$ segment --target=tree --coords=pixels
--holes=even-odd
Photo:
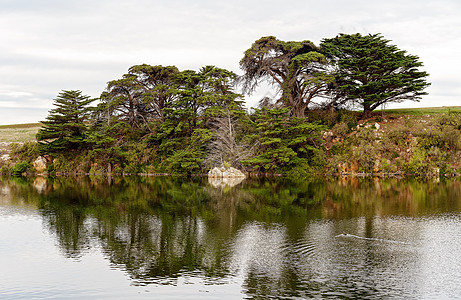
[[[335,69],[335,100],[340,102],[349,101],[357,103],[363,107],[364,117],[368,117],[372,111],[381,105],[386,103],[410,100],[418,101],[422,95],[428,94],[422,91],[431,84],[425,80],[429,73],[417,70],[422,64],[417,56],[411,55],[391,44],[379,34],[369,34],[364,36],[358,34],[342,34],[330,39],[324,39],[320,46],[321,50]]]
[[[255,41],[251,47],[245,51],[244,56],[240,62],[240,67],[245,73],[242,78],[244,90],[250,94],[259,85],[261,81],[269,81],[277,86],[282,95],[278,101],[281,105],[279,106],[290,108],[292,116],[303,118],[305,116],[305,112],[313,98],[322,95],[327,92],[327,88],[333,78],[326,73],[326,60],[323,54],[320,53],[315,45],[307,40],[299,42],[293,41],[286,42],[278,40],[272,36],[268,36]]]
[[[210,123],[210,127],[213,134],[213,138],[208,147],[209,152],[206,161],[211,166],[219,166],[229,162],[230,165],[241,169],[241,161],[250,157],[253,149],[240,141],[238,136],[239,126],[238,121],[244,113],[239,110],[231,109],[226,106],[226,111],[221,115],[212,119]]]
[[[87,106],[96,99],[90,99],[89,96],[83,95],[81,91],[75,90],[62,91],[54,101],[55,108],[50,111],[46,121],[42,121],[43,126],[36,135],[39,142],[40,151],[45,152],[55,152],[63,150],[76,149],[83,145],[87,128],[85,123],[88,119],[91,108]]]
[[[152,66],[144,64],[134,66],[129,69],[129,74],[135,75],[139,84],[138,86],[142,91],[142,95],[143,101],[147,106],[149,114],[149,118],[159,119],[163,122],[164,116],[164,108],[168,107],[173,101],[177,95],[177,82],[176,78],[180,71],[174,66]]]
[[[183,71],[176,75],[177,94],[170,106],[164,109],[164,120],[156,130],[156,134],[148,139],[151,146],[158,146],[160,156],[169,157],[162,162],[167,170],[179,173],[198,169],[202,164],[206,156],[207,146],[214,136],[210,130],[211,124],[215,118],[221,117],[228,110],[234,114],[243,113],[242,104],[240,96],[231,90],[236,76],[233,72],[212,66],[205,66],[198,71],[188,70]]]
[[[278,109],[272,109],[262,108],[261,110],[257,110],[252,117],[254,130],[247,138],[255,143],[258,149],[256,155],[249,159],[244,160],[243,163],[253,168],[253,170],[260,172],[286,172],[297,166],[301,166],[307,168],[319,164],[317,155],[323,142],[321,132],[327,128],[317,124],[308,122],[306,118],[297,118],[289,117],[289,112],[288,108]]]
[[[127,122],[131,127],[132,129],[139,128],[146,122],[147,110],[147,106],[143,101],[143,92],[137,79],[137,76],[132,74],[125,74],[122,79],[115,80],[108,82],[108,85],[106,89],[101,95],[101,102],[98,106],[98,109],[102,117],[106,118],[109,125],[109,123],[111,118],[115,116],[119,120]]]

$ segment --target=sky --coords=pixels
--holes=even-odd
[[[131,66],[139,64],[162,65],[175,65],[181,70],[189,69],[198,70],[207,64],[231,70],[240,75],[239,62],[245,50],[260,37],[272,35],[283,41],[309,40],[318,45],[322,39],[334,37],[340,33],[380,33],[399,48],[419,57],[425,66],[421,69],[430,73],[428,80],[432,85],[426,90],[428,94],[419,102],[408,101],[386,107],[460,106],[461,84],[461,61],[459,53],[461,46],[461,0],[388,0],[384,1],[340,0],[313,1],[309,0],[258,1],[254,0],[221,1],[215,0],[171,0],[167,1],[147,0],[76,0],[72,1],[52,0],[0,0],[0,124],[32,123],[44,120],[53,106],[53,101],[61,90],[80,90],[85,94],[97,99],[109,81],[121,78]],[[253,96],[245,96],[247,107],[255,106],[260,97],[274,95],[269,86],[262,86]]]

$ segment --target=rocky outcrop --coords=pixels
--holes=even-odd
[[[45,157],[41,156],[39,156],[33,163],[33,167],[34,167],[37,173],[42,173],[46,170],[47,166],[47,161]]]
[[[232,167],[224,168],[226,167],[215,167],[208,172],[208,177],[211,178],[244,178],[247,176],[239,170]]]

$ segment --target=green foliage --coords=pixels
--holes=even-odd
[[[27,161],[22,161],[10,167],[9,172],[10,170],[11,175],[16,176],[20,176],[24,173],[28,171],[31,166],[30,165]]]
[[[371,34],[363,36],[359,34],[341,34],[334,38],[323,40],[320,46],[322,52],[337,69],[335,74],[336,84],[336,94],[338,102],[350,101],[358,103],[363,107],[365,116],[381,105],[391,102],[400,102],[406,100],[412,100],[416,101],[426,94],[423,90],[430,85],[425,78],[429,75],[425,72],[417,69],[423,65],[417,56],[407,54],[393,45],[389,45],[390,41],[385,39],[379,34]]]
[[[85,123],[88,119],[90,111],[89,104],[95,100],[83,95],[81,91],[62,91],[55,100],[54,104],[57,108],[50,110],[47,120],[42,122],[43,126],[36,135],[39,142],[39,148],[41,153],[54,153],[66,150],[81,148],[85,143],[85,136],[87,132],[87,127]]]
[[[296,164],[308,165],[312,162],[312,158],[316,155],[321,142],[321,131],[326,129],[325,127],[317,124],[309,123],[304,119],[294,118],[289,118],[289,110],[285,108],[277,110],[264,109],[255,111],[253,123],[256,131],[252,134],[248,135],[248,138],[258,145],[258,151],[254,157],[243,161],[243,163],[251,167],[254,171],[261,172],[279,172],[292,169]]]
[[[424,175],[428,174],[429,166],[426,149],[425,151],[423,148],[416,148],[408,164],[406,164],[405,169],[406,173],[411,174],[420,175]]]
[[[386,135],[386,139],[391,143],[394,145],[400,146],[404,146],[408,141],[407,142],[410,132],[409,128],[404,127],[399,127],[388,131]]]
[[[446,151],[455,151],[461,149],[461,114],[457,113],[452,113],[450,114],[442,114],[434,118],[432,122],[430,122],[426,128],[418,133],[418,142],[420,146],[427,150],[433,147],[437,147]]]
[[[136,174],[145,171],[144,167],[152,163],[156,155],[155,151],[144,143],[134,142],[130,142],[123,146],[123,151],[121,155],[123,158],[122,162],[126,165],[124,171],[124,173]]]
[[[2,164],[0,168],[0,175],[5,175],[10,174],[10,167],[8,165],[4,164]]]
[[[203,162],[206,156],[205,150],[208,143],[212,139],[212,134],[210,130],[206,129],[196,128],[190,137],[184,139],[185,143],[177,149],[172,151],[172,154],[167,157],[162,164],[166,171],[177,174],[183,174],[202,173]]]
[[[339,121],[343,123],[347,124],[348,128],[351,129],[355,128],[357,125],[357,115],[355,111],[344,110],[342,110],[338,112],[339,117]]]
[[[315,45],[309,41],[305,40],[300,42],[292,41],[287,42],[279,40],[272,36],[267,36],[255,41],[251,47],[245,51],[244,57],[240,60],[240,67],[245,73],[243,77],[244,89],[250,93],[256,88],[261,81],[270,81],[277,85],[282,94],[281,98],[277,101],[279,105],[290,109],[292,115],[300,118],[305,117],[305,112],[309,104],[314,97],[326,94],[328,85],[332,83],[334,78],[327,73],[325,68],[326,62],[324,55],[320,53]]]
[[[201,167],[204,160],[204,153],[198,150],[194,149],[187,149],[183,150],[177,150],[170,156],[165,159],[163,165],[166,171],[173,174],[194,174],[201,173]]]
[[[39,145],[35,142],[26,142],[23,144],[11,144],[11,148],[12,152],[11,155],[18,158],[19,160],[24,161],[31,162],[38,157],[40,153],[39,149]]]
[[[376,162],[382,162],[384,169],[393,169],[402,147],[416,144],[415,140],[409,139],[405,132],[393,132],[390,136],[381,138],[371,129],[357,130],[357,112],[342,109],[356,100],[371,111],[379,103],[417,98],[425,93],[421,91],[429,85],[424,79],[427,74],[416,69],[421,65],[416,56],[411,56],[391,45],[379,35],[362,36],[358,35],[344,35],[323,41],[321,51],[310,41],[281,41],[271,36],[258,39],[246,52],[239,65],[246,72],[240,80],[247,92],[251,92],[262,80],[269,80],[278,87],[280,98],[261,102],[261,108],[249,114],[243,108],[242,96],[234,91],[238,76],[231,71],[212,66],[206,66],[197,71],[189,70],[180,71],[174,66],[134,65],[119,79],[109,81],[96,107],[88,107],[93,100],[78,91],[62,91],[55,100],[55,106],[37,135],[39,145],[27,144],[14,151],[15,158],[29,162],[40,153],[51,154],[50,171],[63,172],[125,173],[164,172],[179,174],[204,173],[210,166],[225,164],[258,172],[283,173],[293,177],[303,177],[324,167],[327,160],[322,133],[331,127],[335,136],[343,138],[328,142],[330,159],[358,163],[361,171],[369,172],[376,168]],[[431,165],[446,169],[447,152],[459,151],[461,119],[456,115],[451,115],[429,125],[426,132],[419,131],[413,135],[418,137],[418,145],[427,152]],[[331,97],[314,111],[308,109],[313,97]],[[400,166],[408,162],[409,157],[399,157]],[[331,98],[334,86],[337,97]],[[330,144],[344,141],[343,146]],[[334,77],[331,70],[338,70]]]
[[[340,123],[335,124],[331,130],[335,136],[340,137],[344,137],[348,134],[350,130],[347,124],[343,122],[338,122]]]

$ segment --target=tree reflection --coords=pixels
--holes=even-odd
[[[43,179],[1,179],[2,198],[12,204],[34,204],[41,212],[45,227],[56,236],[59,246],[66,257],[78,259],[94,246],[99,246],[113,266],[125,270],[136,284],[142,285],[154,283],[163,284],[175,283],[179,277],[187,275],[218,281],[235,276],[244,279],[243,287],[249,297],[319,297],[345,282],[338,277],[344,276],[331,261],[331,257],[348,260],[360,258],[364,264],[385,269],[394,258],[389,253],[390,245],[382,249],[371,243],[367,244],[366,253],[348,253],[334,237],[344,232],[372,238],[378,234],[398,234],[401,229],[381,224],[383,216],[415,216],[461,209],[461,191],[459,182],[450,180],[437,183],[430,180],[402,179],[315,178],[304,182],[292,182],[281,178],[249,179],[234,186],[208,184],[207,178],[163,177],[58,177]],[[382,264],[376,266],[377,255]]]

